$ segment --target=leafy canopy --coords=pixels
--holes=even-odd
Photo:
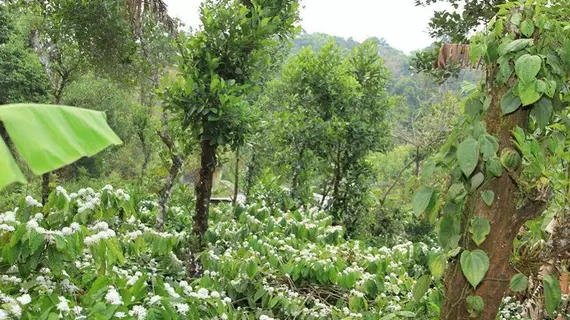
[[[180,112],[181,121],[184,127],[191,125],[192,132],[197,139],[210,141],[212,146],[225,145],[235,146],[242,144],[245,134],[251,131],[251,124],[255,117],[247,97],[259,90],[259,84],[274,65],[275,61],[274,57],[281,45],[281,40],[288,38],[296,30],[292,27],[297,18],[298,1],[288,0],[262,0],[251,3],[247,1],[223,0],[215,1],[211,0],[203,3],[201,7],[201,20],[204,26],[195,34],[181,39],[178,74],[175,80],[165,85],[161,91],[166,107]]]

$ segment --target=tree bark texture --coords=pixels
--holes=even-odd
[[[237,203],[237,199],[239,192],[239,169],[240,151],[239,147],[237,147],[235,153],[236,159],[235,163],[234,180],[234,186],[232,204],[235,207]]]
[[[164,227],[167,206],[167,202],[170,196],[172,188],[180,171],[184,161],[181,156],[176,155],[172,155],[172,162],[171,166],[169,170],[169,174],[165,185],[161,191],[159,197],[158,210],[156,222],[156,227],[158,231],[163,231]]]
[[[521,206],[517,205],[518,195],[518,187],[514,177],[505,170],[501,177],[493,179],[484,189],[494,191],[495,199],[491,206],[487,206],[481,198],[479,191],[471,196],[467,203],[474,203],[474,216],[480,216],[489,220],[491,227],[490,233],[480,246],[476,246],[467,233],[462,240],[462,247],[469,250],[480,249],[487,253],[490,261],[488,273],[474,291],[463,274],[458,259],[450,264],[445,277],[445,283],[446,295],[440,318],[444,320],[463,320],[472,319],[467,311],[466,300],[467,296],[472,295],[480,296],[483,300],[485,305],[484,310],[477,319],[488,320],[495,320],[503,297],[508,293],[511,277],[514,273],[509,263],[509,258],[512,252],[514,239],[525,222],[540,214],[544,208],[544,203],[528,201]],[[490,93],[492,101],[489,111],[484,120],[489,133],[497,138],[500,146],[499,150],[508,147],[515,148],[511,136],[512,130],[517,127],[526,128],[529,116],[529,108],[522,108],[511,114],[503,116],[500,109],[500,99],[509,88],[493,88]],[[487,83],[494,83],[495,75],[491,74]],[[464,229],[468,222],[467,217],[462,223]]]
[[[143,131],[138,131],[137,134],[141,143],[141,147],[144,158],[143,163],[141,167],[141,170],[139,180],[139,185],[142,185],[148,166],[150,162],[150,155],[151,157],[150,151],[148,147],[145,135]]]
[[[202,250],[203,244],[203,237],[208,228],[209,208],[210,201],[213,183],[213,176],[217,164],[216,151],[217,147],[211,144],[211,140],[202,140],[200,144],[201,148],[201,165],[198,183],[195,185],[196,201],[196,208],[193,221],[191,242],[189,246],[190,250],[189,259],[188,276],[192,279],[201,275],[201,267],[197,259],[196,254]]]

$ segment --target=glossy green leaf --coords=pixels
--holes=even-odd
[[[32,228],[29,232],[29,249],[32,254],[44,246],[45,240],[45,236],[43,233],[39,233],[33,229]]]
[[[523,18],[521,13],[519,12],[515,12],[511,17],[510,22],[517,26],[519,26],[521,23]]]
[[[489,190],[483,190],[485,191],[481,192],[481,197],[484,202],[489,206],[491,206],[494,201],[494,199],[495,195],[493,191]]]
[[[370,296],[376,296],[378,293],[378,288],[375,281],[373,280],[368,280],[364,282],[364,292]]]
[[[481,152],[483,156],[483,160],[487,161],[487,160],[496,155],[499,149],[499,144],[496,137],[492,136],[488,134],[484,134],[480,136],[478,140],[480,148],[480,152]]]
[[[517,84],[519,97],[523,106],[527,106],[533,104],[541,98],[542,94],[537,91],[537,83],[536,79],[528,83],[526,83],[519,81]]]
[[[552,101],[546,98],[541,98],[535,105],[532,109],[531,114],[535,120],[538,127],[542,129],[547,126],[550,121],[553,112],[553,108]]]
[[[461,255],[460,262],[463,273],[471,285],[476,288],[478,284],[482,281],[488,270],[489,266],[489,259],[487,255],[484,251],[478,249],[473,251],[465,250]]]
[[[542,60],[539,56],[526,54],[518,58],[515,63],[515,71],[519,80],[526,84],[528,84],[535,81],[538,74],[542,66]]]
[[[499,48],[499,54],[501,55],[505,55],[512,52],[517,52],[524,49],[528,46],[533,44],[533,39],[518,39],[512,41],[507,44],[503,45]]]
[[[543,94],[547,92],[548,91],[548,87],[547,82],[541,79],[538,79],[536,83],[536,88],[537,92]]]
[[[419,188],[419,189],[414,196],[414,197],[412,201],[412,206],[415,216],[419,216],[425,211],[429,204],[433,194],[434,194],[434,189],[430,187],[424,186],[423,186]]]
[[[91,156],[111,145],[117,145],[123,143],[109,127],[104,113],[96,111],[64,106],[29,104],[14,104],[10,105],[0,106],[0,117],[10,138],[14,144],[16,149],[33,173],[37,175],[52,171],[71,163],[85,156]],[[12,172],[14,163],[9,160],[1,162],[0,172]],[[9,180],[4,177],[0,178],[0,187],[6,183],[21,182],[21,176],[16,172],[15,177]],[[2,143],[0,150],[5,155],[5,147]]]
[[[460,202],[466,197],[467,193],[467,192],[463,184],[464,183],[455,183],[449,188],[448,193],[448,197],[454,201],[456,202]]]
[[[507,59],[509,58],[503,56],[499,58],[497,62],[499,63],[499,72],[497,76],[497,82],[500,86],[501,85],[505,84],[509,78],[510,78],[514,71],[514,69],[511,63],[510,59]]]
[[[527,288],[528,283],[528,279],[524,274],[518,273],[513,276],[510,282],[510,289],[514,292],[521,292],[526,290]]]
[[[447,264],[447,260],[445,254],[441,253],[437,253],[429,257],[428,265],[430,272],[434,277],[434,278],[439,279],[443,277]]]
[[[257,273],[257,265],[254,260],[249,260],[246,267],[246,272],[249,278],[252,279],[254,278]]]
[[[545,275],[543,279],[543,283],[545,299],[545,306],[548,313],[552,315],[557,308],[561,301],[561,289],[560,282],[555,278],[550,275]]]
[[[429,288],[431,283],[431,276],[427,275],[422,275],[416,282],[413,287],[412,291],[414,300],[418,303],[425,294]]]
[[[438,238],[441,246],[445,249],[452,249],[457,247],[460,239],[460,221],[452,216],[445,216],[440,219],[438,227]]]
[[[466,298],[466,303],[467,309],[472,319],[473,318],[477,318],[484,310],[484,304],[485,306],[483,299],[479,296],[473,296],[471,295]]]
[[[1,190],[8,185],[14,183],[20,183],[24,184],[28,182],[25,177],[4,141],[0,138],[0,170],[3,174],[0,174],[0,190]]]
[[[514,95],[514,94],[511,88],[503,97],[502,97],[500,102],[501,106],[501,111],[503,115],[505,115],[511,113],[515,111],[521,106],[522,102],[520,97]]]
[[[477,189],[483,182],[484,181],[484,177],[483,173],[479,172],[471,178],[471,191],[473,191]]]
[[[469,227],[469,231],[472,235],[473,240],[478,246],[483,243],[487,236],[490,232],[490,226],[489,221],[485,218],[478,216],[472,218]]]
[[[468,138],[461,143],[458,147],[456,154],[459,165],[461,169],[465,176],[469,177],[477,166],[479,155],[479,148],[478,144],[476,140],[472,138]]]
[[[525,35],[527,37],[531,37],[534,33],[535,26],[533,21],[529,19],[527,19],[521,23],[520,30],[521,28],[521,33]]]

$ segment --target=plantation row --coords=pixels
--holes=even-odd
[[[428,270],[441,276],[444,264],[432,263],[443,256],[435,244],[405,242],[392,248],[368,248],[358,241],[346,241],[343,236],[343,227],[331,225],[331,216],[315,209],[287,212],[266,206],[263,201],[235,210],[229,206],[214,207],[211,213],[211,227],[207,237],[210,245],[200,256],[204,270],[201,278],[188,283],[183,260],[187,253],[188,235],[183,230],[188,228],[188,213],[181,207],[170,207],[171,222],[167,224],[168,232],[157,232],[152,228],[156,213],[156,202],[144,197],[131,197],[125,191],[108,186],[97,192],[88,187],[70,195],[61,186],[53,193],[45,207],[29,196],[22,200],[18,208],[0,215],[2,277],[0,286],[2,305],[0,319],[262,319],[437,319],[442,301],[442,288],[431,281]],[[503,313],[507,319],[521,310],[509,303]],[[426,284],[423,290],[417,279]]]

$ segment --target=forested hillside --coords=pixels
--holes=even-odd
[[[418,5],[449,2],[452,11],[436,11],[427,27],[435,44],[407,55],[379,37],[362,41],[302,31],[299,0],[207,0],[200,3],[200,25],[186,29],[161,0],[49,0],[41,1],[0,1],[0,319],[254,320],[403,319],[436,320],[570,319],[569,288],[570,122],[568,81],[570,74],[570,1],[414,1]]]

